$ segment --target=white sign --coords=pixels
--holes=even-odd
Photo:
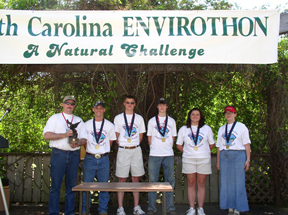
[[[0,63],[5,64],[109,64],[143,64],[148,63],[159,64],[192,64],[199,63],[220,64],[224,63],[237,64],[268,64],[277,62],[277,53],[280,13],[276,11],[234,11],[230,10],[216,11],[121,11],[48,11],[0,10]]]

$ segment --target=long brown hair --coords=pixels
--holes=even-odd
[[[195,110],[199,111],[200,112],[200,116],[199,125],[198,123],[199,128],[203,127],[205,123],[205,118],[200,109],[198,108],[194,108],[190,110],[187,117],[186,124],[187,128],[190,128],[191,126],[191,117],[190,117],[192,112]]]

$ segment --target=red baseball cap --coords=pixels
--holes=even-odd
[[[232,113],[237,113],[236,108],[232,106],[226,106],[224,113],[227,111],[234,112]]]

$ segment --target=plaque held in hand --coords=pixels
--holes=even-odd
[[[76,128],[80,122],[73,124],[67,119],[67,123],[71,126],[69,128],[73,131],[73,135],[71,136],[69,136],[68,143],[74,145],[79,143],[78,133],[77,132]]]

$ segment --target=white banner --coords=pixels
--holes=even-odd
[[[121,11],[34,11],[0,10],[0,64],[113,64],[140,64],[144,63],[163,64],[190,64],[199,63],[220,64],[224,63],[237,64],[268,64],[277,62],[277,52],[280,15],[279,11],[234,11],[230,10],[216,11]]]

